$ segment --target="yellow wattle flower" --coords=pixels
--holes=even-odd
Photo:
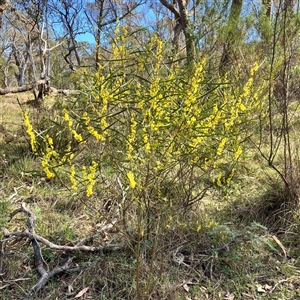
[[[27,129],[26,132],[29,135],[30,139],[30,143],[32,150],[36,155],[37,153],[37,145],[35,135],[33,131],[33,128],[30,122],[28,114],[24,112],[24,122]]]
[[[129,178],[129,186],[133,189],[135,188],[137,183],[136,183],[134,175],[132,171],[129,171],[127,174],[128,180]]]

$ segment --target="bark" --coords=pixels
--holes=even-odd
[[[74,66],[74,65],[71,59],[72,49],[69,48],[69,49],[68,53],[64,55],[64,58],[67,63],[68,64],[70,69],[73,71],[77,70],[76,69]]]
[[[40,61],[41,67],[40,80],[44,80],[38,84],[38,94],[37,99],[43,99],[44,95],[46,95],[49,90],[50,86],[49,85],[49,78],[46,77],[46,58],[47,58],[46,54],[48,49],[46,48],[47,46],[46,40],[45,43],[45,48],[42,48],[41,46],[40,55]]]
[[[40,45],[40,66],[41,70],[40,75],[40,82],[42,82],[38,84],[38,94],[37,99],[43,99],[43,96],[49,94],[50,90],[50,51],[62,44],[60,43],[50,48],[48,46],[48,34],[45,40],[44,36],[43,38],[44,28],[44,22],[40,31],[39,43]]]
[[[175,56],[178,53],[179,49],[179,40],[180,34],[182,30],[181,25],[180,23],[177,23],[174,28],[174,36],[172,42],[174,48],[173,53]]]
[[[70,34],[70,40],[68,42],[68,46],[70,53],[73,52],[74,52],[77,64],[77,66],[81,66],[81,60],[78,53],[77,41],[75,39],[75,35],[72,29],[73,28],[69,28]]]
[[[15,76],[17,80],[19,88],[25,84],[25,76],[27,69],[28,62],[30,57],[29,46],[28,48],[28,43],[25,43],[26,47],[26,51],[27,49],[25,56],[21,53],[20,52],[18,53],[17,47],[14,45],[13,44],[12,50],[13,56],[15,60],[15,63],[19,71],[19,73],[15,73]]]
[[[286,10],[291,13],[293,13],[296,2],[296,0],[285,0],[284,3],[284,10]]]

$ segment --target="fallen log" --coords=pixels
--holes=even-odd
[[[12,87],[0,88],[0,95],[5,95],[11,93],[19,93],[33,90],[39,86],[47,83],[47,81],[46,79],[42,79],[30,84],[18,87]],[[51,86],[49,90],[51,94],[55,95],[62,94],[66,96],[76,95],[80,94],[80,91],[76,90],[64,89],[57,89]]]
[[[47,80],[46,79],[42,79],[30,84],[18,87],[12,87],[0,88],[0,95],[5,95],[9,93],[19,93],[33,90],[41,84],[46,84]]]

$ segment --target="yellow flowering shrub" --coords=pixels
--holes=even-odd
[[[131,51],[130,36],[127,36],[127,29],[118,25],[115,32],[114,43],[111,48],[111,60],[102,61],[96,72],[85,71],[76,75],[78,85],[83,93],[63,108],[61,114],[70,135],[70,143],[78,145],[70,149],[69,142],[64,149],[56,149],[49,137],[44,140],[47,148],[39,154],[36,148],[36,136],[27,116],[25,122],[33,151],[41,156],[43,167],[48,177],[54,177],[53,169],[63,164],[69,165],[69,179],[71,187],[77,191],[81,181],[87,196],[91,196],[97,179],[97,170],[108,163],[115,173],[123,173],[123,180],[138,198],[147,187],[159,189],[158,183],[175,174],[179,169],[185,174],[193,172],[199,177],[203,174],[211,174],[211,180],[218,185],[229,185],[237,171],[238,161],[244,153],[244,143],[251,132],[250,122],[264,110],[264,85],[255,86],[255,78],[258,67],[257,63],[250,69],[249,78],[241,85],[237,85],[224,78],[208,76],[207,65],[208,58],[202,58],[192,73],[188,73],[179,64],[171,70],[164,65],[164,42],[154,35],[143,50]],[[74,155],[84,143],[92,161],[89,165],[79,162]],[[170,197],[159,191],[155,197],[160,204],[172,206]],[[229,172],[224,173],[224,166],[229,166]]]

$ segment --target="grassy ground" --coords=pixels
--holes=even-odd
[[[78,268],[76,272],[63,272],[52,278],[40,292],[31,295],[28,291],[40,278],[34,264],[33,248],[27,239],[15,239],[7,241],[2,234],[2,245],[0,299],[109,299],[138,299],[167,299],[300,299],[299,220],[295,211],[292,219],[280,222],[287,215],[279,213],[268,219],[268,212],[284,194],[280,185],[270,184],[268,177],[275,175],[262,168],[262,164],[254,159],[251,165],[253,176],[241,173],[235,178],[230,189],[226,191],[211,187],[204,199],[195,204],[188,214],[183,214],[169,226],[162,230],[154,225],[151,235],[141,238],[136,237],[134,215],[132,211],[132,219],[127,215],[127,226],[124,230],[122,216],[113,228],[86,244],[90,246],[104,246],[108,244],[117,243],[121,245],[121,250],[106,252],[70,252],[54,250],[41,245],[45,269],[50,271],[56,267],[63,265],[69,257],[73,257],[72,268]],[[35,107],[31,105],[32,96],[28,94],[2,96],[0,103],[0,224],[10,232],[27,231],[27,215],[19,213],[9,220],[10,213],[19,208],[22,202],[36,215],[35,232],[55,244],[72,246],[82,239],[93,235],[103,227],[114,213],[114,205],[122,195],[115,177],[103,178],[103,188],[90,198],[86,198],[83,194],[75,194],[66,187],[62,180],[49,181],[45,178],[38,159],[31,153],[22,120],[22,108],[38,114],[47,113],[54,101],[50,98],[46,99],[45,107]],[[285,228],[272,226],[276,223],[285,224]]]

